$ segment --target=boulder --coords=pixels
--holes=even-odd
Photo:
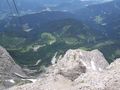
[[[96,50],[90,51],[86,51],[78,49],[74,50],[68,50],[64,56],[62,56],[64,57],[60,59],[56,62],[58,63],[54,65],[52,65],[56,67],[55,70],[58,69],[57,71],[64,76],[72,80],[76,79],[80,74],[88,72],[93,71],[101,72],[103,70],[109,65],[107,61],[104,57],[102,53],[100,51]]]

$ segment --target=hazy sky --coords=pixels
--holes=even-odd
[[[112,0],[79,0],[82,1],[114,1]]]

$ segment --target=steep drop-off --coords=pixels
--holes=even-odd
[[[16,86],[7,90],[119,90],[120,88],[120,59],[115,60],[112,64],[109,65],[107,61],[105,59],[102,53],[97,50],[89,51],[85,51],[78,49],[76,50],[71,50],[67,51],[65,55],[63,57],[61,56],[56,58],[54,57],[52,61],[52,63],[53,65],[48,68],[45,74],[44,72],[35,83],[23,85],[24,86]]]

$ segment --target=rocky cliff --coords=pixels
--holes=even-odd
[[[4,48],[0,46],[0,90],[3,90],[3,88],[8,87],[9,87],[15,84],[15,80],[20,78],[20,76],[26,77],[24,76],[26,76],[24,72],[22,70],[20,66],[16,64],[12,58],[9,54]]]
[[[45,73],[41,75],[37,81],[33,83],[20,86],[16,86],[9,89],[7,90],[119,90],[120,88],[120,59],[115,60],[112,64],[109,65],[107,61],[105,59],[103,55],[100,51],[96,50],[90,51],[85,51],[77,49],[78,50],[71,50],[67,51],[65,55],[62,57],[63,56],[58,57],[54,57],[52,61],[52,65],[49,67]]]

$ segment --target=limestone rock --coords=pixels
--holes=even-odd
[[[39,78],[35,83],[23,85],[21,86],[16,86],[12,88],[8,89],[9,90],[120,90],[120,59],[114,60],[116,61],[109,65],[105,59],[102,53],[97,50],[89,51],[85,51],[77,49],[78,50],[71,50],[67,51],[63,58],[58,58],[60,59],[56,61],[58,62],[54,64],[47,69],[46,73],[45,73],[39,77]]]
[[[14,84],[15,83],[14,80],[15,79],[18,77],[14,74],[18,74],[22,76],[26,76],[24,72],[22,70],[20,66],[16,64],[12,58],[9,54],[4,48],[0,46],[0,85],[5,85],[3,86],[8,87]]]
[[[108,69],[107,76],[105,77],[108,77],[108,80],[105,85],[106,85],[105,90],[120,90],[120,59],[117,59],[112,63],[111,64],[107,69]]]
[[[85,73],[91,71],[99,71],[97,72],[101,71],[109,65],[107,61],[105,59],[103,55],[100,51],[96,50],[90,51],[85,51],[79,49],[75,50],[68,50],[62,59],[58,60],[57,64],[53,65],[56,66],[58,73],[59,73],[68,78],[72,80],[76,79],[80,74]],[[53,69],[52,70],[53,72]]]

